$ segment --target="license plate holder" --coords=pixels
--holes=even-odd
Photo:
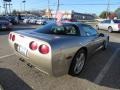
[[[21,46],[18,47],[18,52],[23,55],[26,56],[27,56],[27,49],[25,47]]]

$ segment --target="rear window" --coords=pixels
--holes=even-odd
[[[70,24],[56,25],[58,24],[49,24],[47,25],[46,25],[40,28],[38,28],[36,32],[41,33],[48,34],[61,35],[65,35],[78,36],[79,35],[79,31],[77,27],[77,26]]]
[[[120,23],[120,20],[113,20],[114,23]]]

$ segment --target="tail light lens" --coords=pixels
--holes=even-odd
[[[9,34],[9,38],[11,41],[12,37],[12,34]]]
[[[15,35],[12,35],[12,41],[15,41]]]
[[[29,44],[29,48],[32,50],[36,50],[38,47],[37,43],[33,41]]]
[[[43,44],[43,46],[42,44],[39,48],[39,52],[43,54],[45,54],[49,53],[49,47],[48,46]]]
[[[118,28],[120,29],[120,24],[118,24]]]
[[[15,41],[15,35],[9,34],[9,39],[13,41]]]

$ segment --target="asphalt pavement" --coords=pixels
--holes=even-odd
[[[101,30],[98,32],[109,34],[110,38],[110,43],[108,49],[105,51],[100,50],[96,52],[88,59],[85,67],[84,68],[84,69],[78,77],[74,77],[69,75],[65,75],[60,77],[54,77],[48,76],[33,68],[28,67],[26,63],[20,61],[18,55],[17,57],[9,46],[8,39],[8,35],[10,31],[1,31],[0,34],[0,83],[4,88],[6,90],[113,90],[120,89],[120,33],[115,32],[113,33],[109,33],[106,31]],[[14,30],[18,30],[35,29],[36,27],[40,27],[37,25],[18,25],[14,27],[13,32]]]

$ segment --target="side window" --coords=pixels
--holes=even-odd
[[[76,36],[80,35],[78,32],[77,25],[76,27],[73,25],[67,25],[57,26],[58,25],[54,26],[51,28],[51,33],[53,34],[66,35]]]
[[[65,30],[63,26],[54,26],[51,28],[51,32],[54,34],[65,34],[64,30],[65,32]]]
[[[100,22],[103,23],[105,23],[105,21]]]
[[[111,23],[111,20],[107,20],[106,23]]]
[[[107,24],[111,23],[111,20],[105,20],[104,23],[109,23]]]
[[[98,34],[96,30],[92,27],[88,25],[81,25],[81,36],[94,36]]]
[[[65,27],[65,33],[68,35],[72,35],[76,36],[80,35],[79,31],[77,27],[73,25],[67,25],[63,26]]]

